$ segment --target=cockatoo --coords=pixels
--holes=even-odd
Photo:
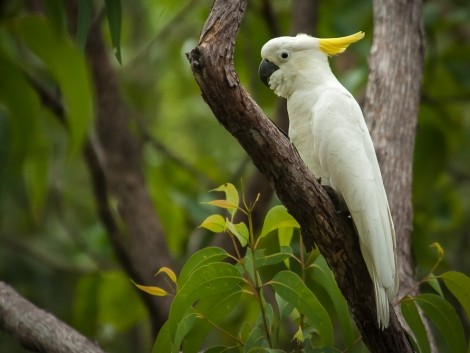
[[[330,69],[328,57],[342,53],[348,46],[364,37],[363,31],[346,37],[322,39],[300,34],[295,37],[280,37],[269,40],[261,49],[262,61],[259,68],[260,79],[279,96],[286,98],[289,118],[289,136],[304,162],[315,176],[321,178],[322,184],[332,187],[348,208],[359,237],[361,251],[373,283],[376,303],[378,328],[385,329],[389,324],[389,303],[397,293],[398,285],[395,232],[386,194],[374,147],[359,105],[348,90],[339,82]]]

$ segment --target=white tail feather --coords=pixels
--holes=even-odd
[[[377,315],[377,319],[379,327],[382,330],[388,327],[389,323],[389,304],[388,295],[386,292],[385,288],[381,287],[375,275],[373,279],[375,296]]]

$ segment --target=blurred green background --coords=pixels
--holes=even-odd
[[[73,34],[67,37],[67,15],[62,1],[7,1],[0,2],[0,277],[29,300],[101,343],[104,349],[114,352],[149,352],[153,343],[146,310],[126,274],[121,269],[97,214],[89,175],[80,151],[93,117],[94,96],[78,38]],[[208,190],[230,180],[240,187],[240,178],[248,178],[254,168],[239,145],[219,124],[203,101],[185,56],[196,44],[212,2],[207,0],[144,0],[122,2],[121,64],[112,58],[123,95],[138,126],[152,139],[144,141],[142,167],[158,214],[162,222],[169,250],[176,264],[207,242],[201,235],[191,237],[202,220],[212,211],[200,202],[208,199]],[[413,251],[418,277],[428,272],[436,260],[435,250],[428,246],[437,241],[445,248],[446,257],[438,272],[451,269],[470,274],[470,3],[466,0],[431,0],[424,3],[424,24],[426,35],[426,60],[415,152],[413,197],[414,209]],[[318,0],[317,24],[309,33],[320,37],[341,36],[361,30],[366,32],[365,39],[348,49],[348,55],[331,59],[334,71],[360,102],[367,80],[367,57],[370,50],[373,24],[371,1]],[[291,34],[291,1],[251,0],[237,40],[235,63],[241,82],[270,117],[274,115],[277,100],[259,80],[257,73],[261,47],[272,35],[263,12],[268,4],[273,11],[281,34]],[[73,126],[67,131],[52,113],[42,105],[23,72],[31,74],[48,88],[59,89],[67,100]],[[26,352],[11,337],[0,331],[0,352]],[[112,56],[111,36],[105,19],[102,26]],[[105,1],[95,1],[95,8],[103,8]],[[46,20],[36,21],[32,15]]]

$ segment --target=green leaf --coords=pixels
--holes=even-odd
[[[466,343],[463,329],[459,318],[452,305],[440,296],[432,294],[422,294],[415,298],[415,300],[429,318],[437,327],[444,338],[449,348],[449,351],[455,353],[464,353],[466,350]]]
[[[175,337],[173,341],[173,348],[172,353],[176,353],[180,352],[180,350],[183,340],[193,327],[197,319],[197,312],[191,311],[186,314],[179,322],[177,326]]]
[[[308,254],[308,256],[305,263],[306,268],[307,268],[313,265],[319,256],[321,256],[320,251],[319,252],[318,248],[313,248]]]
[[[260,324],[250,331],[250,332],[244,344],[243,351],[245,353],[254,351],[256,349],[266,348],[270,346],[269,345],[266,337],[266,333],[264,329]]]
[[[188,310],[191,310],[194,303],[202,298],[224,292],[239,285],[243,280],[239,271],[235,266],[227,263],[215,262],[195,269],[184,285],[180,287],[171,305],[169,317],[170,333],[171,337],[174,338],[178,324]]]
[[[465,311],[467,318],[470,319],[470,278],[464,274],[459,272],[454,271],[450,271],[438,276],[443,280],[445,285],[458,301]]]
[[[80,49],[84,50],[86,45],[89,29],[92,21],[93,15],[93,7],[92,0],[81,0],[77,2],[78,7],[77,30],[76,37],[77,43]]]
[[[278,236],[279,246],[282,250],[283,247],[290,247],[294,232],[294,228],[288,227],[280,227],[282,228],[278,228]],[[287,269],[290,269],[290,260],[291,259],[288,258],[284,259],[284,263]]]
[[[145,292],[151,295],[156,296],[168,296],[169,294],[167,291],[159,287],[153,286],[148,286],[140,285],[131,280],[131,281],[136,287]]]
[[[220,191],[225,193],[226,199],[228,205],[231,205],[231,207],[227,208],[232,217],[233,218],[236,211],[239,205],[239,195],[237,190],[234,185],[230,183],[226,183],[211,191]]]
[[[196,304],[196,309],[198,316],[203,316],[192,329],[188,334],[183,342],[183,351],[186,353],[196,353],[200,351],[200,348],[206,337],[214,328],[213,324],[219,325],[238,305],[241,295],[241,289],[239,288],[234,290],[233,288],[228,291],[203,298]]]
[[[321,256],[316,259],[313,269],[312,277],[315,283],[318,283],[325,290],[332,302],[338,317],[338,319],[345,342],[348,348],[351,349],[353,345],[354,341],[353,327],[351,324],[347,302],[339,289],[331,271],[327,264],[325,259]]]
[[[297,341],[297,344],[304,342],[305,336],[304,337],[304,332],[302,331],[302,327],[300,326],[298,326],[298,328],[296,332],[293,337],[292,341]]]
[[[207,229],[215,233],[221,233],[225,231],[225,220],[221,215],[215,214],[211,215],[204,220],[199,227]]]
[[[425,328],[420,315],[413,299],[414,298],[405,298],[401,303],[401,311],[404,318],[412,331],[413,338],[415,339],[415,344],[419,349],[419,353],[430,353],[430,348],[428,339]]]
[[[278,233],[279,245],[280,247],[285,246],[290,246],[292,239],[294,231],[294,228],[290,227],[280,227],[282,228],[278,228]]]
[[[266,249],[260,249],[256,251],[256,264],[258,269],[263,268],[261,267],[277,264],[293,256],[292,248],[288,246],[282,246],[279,252],[273,253],[275,254],[265,255]]]
[[[155,341],[152,351],[152,353],[171,353],[172,351],[172,343],[170,335],[169,324],[167,320],[158,333],[158,335]]]
[[[431,278],[430,276],[426,282],[442,297],[444,297],[444,295],[442,291],[442,289],[438,280],[437,277],[433,276]]]
[[[233,215],[236,211],[238,206],[230,201],[224,200],[215,200],[207,202],[207,204],[221,208],[226,209],[227,209],[232,216],[233,218]]]
[[[278,349],[274,349],[262,347],[254,347],[247,352],[250,353],[285,353],[285,351]]]
[[[243,259],[242,259],[244,266],[243,268],[240,263],[238,265],[241,272],[246,271],[250,278],[252,282],[255,282],[256,277],[255,276],[253,262],[253,255],[252,251],[250,247],[247,247],[245,255]]]
[[[275,293],[275,298],[278,306],[279,314],[280,321],[281,321],[287,318],[292,312],[295,308],[294,305],[291,304],[286,301],[277,293]]]
[[[240,223],[235,224],[235,227],[237,231],[241,236],[244,239],[249,239],[249,231],[246,224],[244,222],[240,222]]]
[[[239,337],[244,343],[243,352],[247,352],[256,347],[263,347],[268,348],[269,344],[267,336],[266,327],[267,326],[271,336],[271,342],[275,342],[277,334],[279,333],[274,326],[274,312],[273,307],[270,303],[266,302],[263,296],[261,298],[263,309],[263,311],[260,310],[259,303],[253,303],[253,317],[257,316],[256,322],[253,325],[252,321],[245,321],[239,333]]]
[[[303,313],[310,322],[312,326],[316,329],[319,334],[321,342],[326,345],[332,344],[333,340],[333,330],[331,321],[327,312],[312,292],[306,286],[302,281],[299,276],[292,272],[288,271],[281,271],[269,282],[277,293],[280,296],[289,303],[295,306],[299,312]]]
[[[193,254],[185,263],[178,277],[177,285],[179,289],[186,283],[193,272],[201,267],[211,263],[218,262],[228,257],[229,255],[224,249],[217,247],[208,247],[200,250]]]
[[[111,39],[114,53],[119,63],[122,64],[121,59],[121,49],[120,45],[121,31],[122,12],[121,7],[121,0],[105,0],[105,4],[109,28],[111,35]]]
[[[274,230],[285,227],[300,228],[298,222],[290,215],[285,207],[281,205],[279,205],[272,208],[267,214],[264,221],[260,237],[264,237],[265,236]]]
[[[67,37],[58,35],[53,29],[48,21],[40,17],[25,17],[17,22],[17,28],[20,35],[26,45],[42,60],[58,83],[63,97],[65,111],[70,135],[70,152],[73,156],[78,153],[87,134],[93,114],[92,86],[88,70],[84,56],[73,44]]]
[[[273,329],[274,317],[274,311],[272,306],[268,301],[267,303],[264,297],[262,297],[262,303],[264,311],[264,319],[262,315],[261,314],[258,318],[257,325],[262,325],[263,323],[263,329],[264,327],[264,320],[266,320],[266,324],[270,329],[272,334]]]
[[[235,225],[227,219],[225,223],[227,228],[230,232],[232,234],[237,238],[240,243],[243,248],[247,245],[249,237],[249,233],[247,228],[245,224],[241,222]]]
[[[154,276],[156,276],[160,274],[160,273],[164,273],[170,278],[172,282],[176,284],[177,282],[177,278],[175,273],[174,272],[174,271],[167,267],[161,267]]]

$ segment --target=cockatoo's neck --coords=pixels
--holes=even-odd
[[[307,90],[310,91],[322,90],[333,85],[339,84],[339,82],[332,72],[329,63],[327,55],[316,51],[312,55],[312,51],[307,51],[299,61],[299,67],[296,75],[293,93],[296,91],[303,91]]]

